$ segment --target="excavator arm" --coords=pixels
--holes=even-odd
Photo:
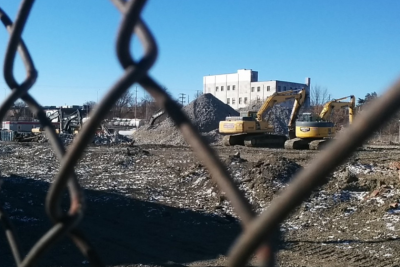
[[[267,109],[272,107],[276,104],[284,102],[288,100],[295,99],[295,106],[300,105],[296,108],[299,109],[302,104],[304,103],[305,99],[305,89],[303,89],[299,91],[293,91],[293,90],[281,92],[277,92],[268,97],[259,110],[258,109],[257,116],[257,121],[263,121],[263,114]],[[292,114],[293,116],[293,112],[292,110]],[[297,117],[297,115],[294,116]]]
[[[351,124],[353,119],[355,104],[355,99],[354,94],[350,96],[344,97],[339,99],[335,99],[326,103],[323,108],[323,109],[319,115],[321,119],[327,121],[334,108],[339,108],[348,107],[349,109],[349,123]],[[350,101],[346,102],[342,102],[340,101],[348,98],[350,98]]]
[[[289,138],[291,139],[295,137],[295,122],[298,116],[301,106],[304,104],[305,100],[306,91],[307,90],[303,89],[296,95],[295,100],[293,106],[293,107],[290,118],[288,122],[288,130]]]

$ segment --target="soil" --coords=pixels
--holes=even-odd
[[[188,146],[153,145],[138,145],[90,146],[76,169],[80,183],[84,190],[87,205],[85,215],[79,226],[96,249],[106,266],[226,266],[226,254],[241,230],[238,219],[229,203],[211,180],[207,170],[195,157]],[[331,174],[327,183],[314,190],[308,199],[301,203],[281,225],[281,240],[278,255],[278,266],[327,266],[398,266],[400,257],[395,251],[400,250],[400,209],[396,207],[400,199],[400,183],[398,170],[393,162],[400,162],[400,147],[396,146],[362,148]],[[59,163],[48,143],[14,143],[0,142],[0,166],[2,178],[0,204],[13,223],[25,252],[48,230],[51,224],[45,213],[44,205],[47,190],[58,169]],[[310,164],[318,155],[318,151],[293,151],[278,149],[213,146],[258,214],[266,209],[271,201],[286,187],[296,173]],[[70,240],[66,237],[41,258],[39,266],[90,266],[89,262],[82,256]],[[4,235],[0,241],[2,266],[15,266]]]

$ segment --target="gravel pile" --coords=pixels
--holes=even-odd
[[[287,125],[292,111],[292,107],[293,101],[288,101],[289,104],[280,106],[281,105],[277,105],[265,111],[263,117],[271,123],[273,124],[276,133],[283,134],[287,134],[288,132]],[[251,110],[259,110],[261,107],[262,103],[257,103],[251,107]],[[240,110],[248,110],[248,108],[243,108]]]
[[[231,107],[210,94],[204,94],[197,98],[182,109],[183,111],[189,118],[197,128],[202,135],[206,138],[209,143],[214,144],[218,143],[221,139],[221,137],[218,133],[219,122],[223,120],[228,116],[237,116],[240,114]],[[173,121],[169,118],[152,128],[142,127],[137,130],[134,135],[136,143],[141,144],[159,144],[182,145],[187,145],[181,134],[175,127]]]

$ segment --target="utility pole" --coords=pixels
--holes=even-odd
[[[190,103],[189,97],[189,93],[187,96],[187,103]]]
[[[186,94],[182,93],[180,93],[180,97],[179,97],[181,100],[182,107],[183,106],[185,97]]]
[[[137,112],[136,114],[137,108],[137,87],[136,85],[135,98],[135,121],[137,117],[136,118]]]
[[[196,98],[197,98],[201,95],[201,91],[200,90],[196,90]]]

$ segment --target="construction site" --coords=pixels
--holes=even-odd
[[[100,255],[108,255],[104,260],[107,266],[223,266],[227,264],[226,256],[230,246],[240,232],[240,221],[229,201],[212,180],[207,170],[196,158],[192,150],[165,112],[157,112],[150,122],[142,123],[129,138],[108,133],[105,122],[75,169],[86,198],[87,212],[80,228],[85,232]],[[400,258],[396,251],[400,249],[399,207],[400,197],[400,146],[395,142],[378,142],[372,140],[357,149],[349,159],[326,178],[327,182],[318,188],[281,224],[277,260],[279,266],[396,266]],[[301,111],[301,92],[277,94],[257,106],[253,116],[247,111],[236,111],[210,94],[202,95],[181,109],[218,154],[239,188],[243,192],[257,214],[261,214],[291,181],[292,177],[319,155],[321,149],[306,147],[300,149],[288,148],[286,143],[297,138],[295,127],[308,127],[306,121],[300,117],[316,115]],[[4,209],[16,225],[23,241],[26,250],[43,234],[49,225],[42,204],[53,178],[59,170],[57,158],[43,133],[37,133],[36,138],[26,142],[4,141],[0,143],[2,186],[2,198]],[[239,135],[266,137],[281,141],[270,148],[271,142],[232,144],[223,141],[229,135],[221,133],[228,123],[260,123],[255,116],[261,110],[262,122],[268,124],[262,132],[242,131]],[[76,252],[73,245],[65,240],[52,249],[52,253],[41,262],[43,266],[78,266],[89,263]],[[349,111],[354,107],[354,97],[349,101],[335,100],[328,105],[342,107]],[[79,132],[59,134],[66,145],[70,145]],[[3,266],[12,266],[12,255],[7,251],[3,251]],[[294,107],[282,107],[277,103],[289,100]],[[330,121],[325,117],[323,127]],[[63,202],[66,206],[68,201],[65,195]],[[317,127],[317,120],[310,127]],[[6,246],[2,238],[1,247]]]
[[[168,1],[124,0],[100,1],[39,1],[24,0],[1,2],[0,21],[4,27],[0,44],[4,97],[0,106],[0,217],[3,233],[0,243],[0,266],[14,267],[73,267],[77,266],[110,267],[258,266],[273,267],[400,267],[400,172],[400,80],[392,81],[398,74],[397,3],[310,3],[306,1],[263,1],[234,3],[218,1],[180,1],[178,6]],[[304,82],[295,81],[300,77],[306,77]],[[260,72],[241,66],[258,68]]]

